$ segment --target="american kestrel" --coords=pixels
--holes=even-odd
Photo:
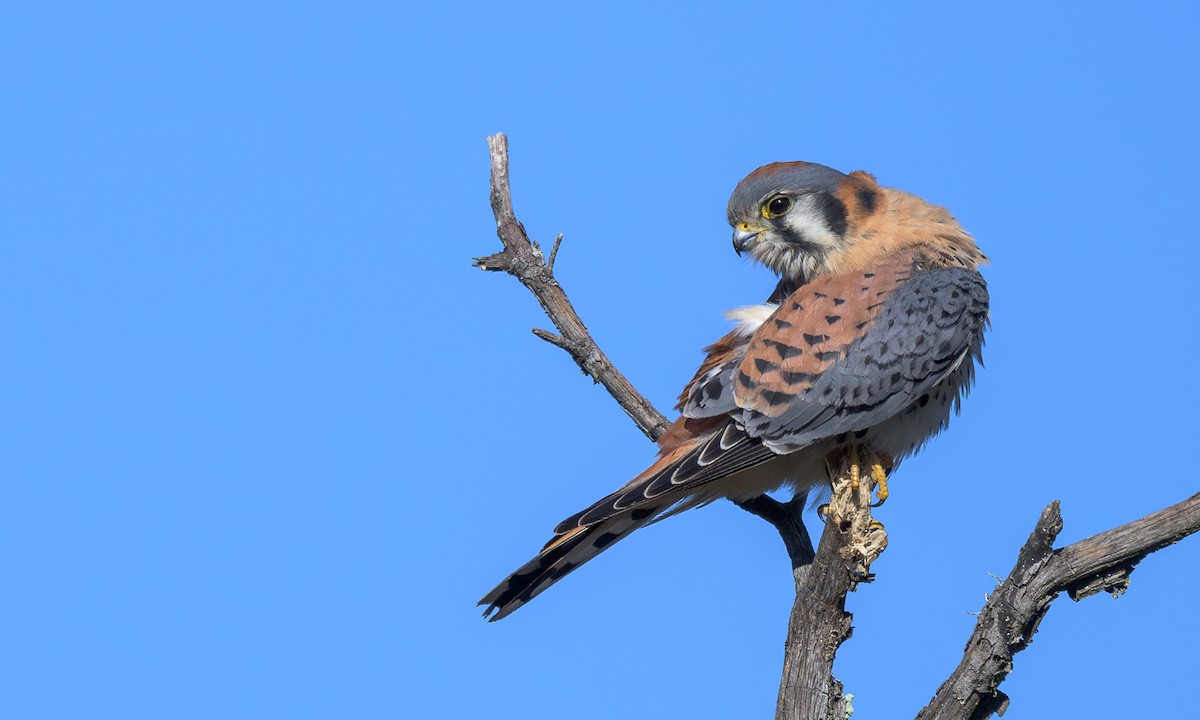
[[[944,427],[972,382],[988,318],[988,291],[978,268],[988,259],[948,211],[900,190],[882,187],[866,172],[843,173],[814,163],[786,162],[766,165],[749,174],[734,190],[727,209],[735,249],[770,267],[781,279],[768,302],[731,311],[737,327],[706,349],[708,355],[679,397],[680,416],[659,440],[659,459],[623,487],[560,523],[542,551],[480,600],[493,621],[506,616],[603,550],[659,516],[706,504],[718,498],[747,499],[788,484],[798,494],[828,480],[831,460],[849,453],[867,458],[877,480]]]

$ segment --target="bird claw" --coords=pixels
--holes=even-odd
[[[851,489],[856,491],[860,488],[863,475],[863,468],[867,469],[873,482],[876,501],[870,504],[872,508],[881,507],[890,495],[887,479],[887,474],[892,466],[891,459],[868,448],[863,449],[867,459],[867,463],[862,462],[859,448],[851,444],[846,450],[845,460]]]
[[[882,506],[891,494],[887,482],[887,473],[881,463],[873,463],[870,467],[871,474],[875,484],[876,502],[871,504],[872,509]]]
[[[847,449],[847,458],[851,489],[858,491],[860,486],[861,472],[860,459],[857,447],[852,445]]]

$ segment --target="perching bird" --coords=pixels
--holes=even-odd
[[[768,302],[731,311],[737,327],[705,350],[709,354],[679,397],[680,416],[659,440],[659,459],[623,487],[557,525],[554,538],[539,553],[480,600],[493,621],[505,617],[573,570],[656,517],[705,504],[717,498],[748,499],[787,484],[800,493],[828,480],[829,459],[849,453],[866,458],[877,480],[943,428],[972,381],[988,318],[988,292],[978,267],[988,260],[948,211],[902,191],[881,187],[871,175],[860,171],[847,175],[815,163],[789,162],[762,166],[737,184],[727,208],[735,248],[774,270],[782,278]]]

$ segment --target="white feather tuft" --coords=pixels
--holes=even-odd
[[[730,310],[724,313],[727,318],[737,324],[736,330],[740,335],[748,336],[757,330],[776,310],[779,306],[774,303],[764,303],[756,305],[745,306]]]

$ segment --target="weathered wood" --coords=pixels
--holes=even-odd
[[[1119,596],[1129,585],[1129,574],[1142,558],[1200,530],[1200,493],[1179,503],[1122,526],[1088,538],[1054,551],[1052,545],[1063,525],[1058,502],[1048,504],[1018,556],[1017,562],[1006,580],[989,596],[965,649],[962,661],[918,716],[918,720],[980,720],[1003,712],[1010,700],[997,688],[1012,669],[1013,656],[1029,645],[1052,601],[1064,590],[1077,600],[1102,591]]]

